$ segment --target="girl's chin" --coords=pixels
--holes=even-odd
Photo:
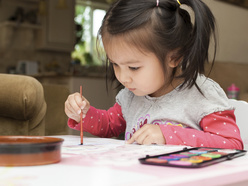
[[[149,94],[147,94],[136,91],[131,91],[137,96],[145,96]]]
[[[141,96],[152,95],[152,94],[144,92],[142,92],[134,88],[129,88],[128,87],[129,91],[133,92],[133,94],[137,96]]]

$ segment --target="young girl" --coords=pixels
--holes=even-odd
[[[243,143],[240,136],[240,132],[235,122],[235,117],[233,108],[229,103],[224,92],[217,83],[203,75],[205,62],[208,62],[208,52],[210,40],[212,34],[215,44],[215,20],[209,8],[200,0],[119,0],[111,6],[104,19],[99,32],[107,57],[107,64],[116,79],[125,87],[117,95],[115,105],[106,111],[97,109],[91,106],[87,99],[76,93],[69,96],[65,103],[65,112],[69,118],[68,124],[72,129],[80,130],[80,113],[83,112],[84,122],[84,130],[100,137],[114,137],[125,131],[125,143],[152,144],[168,144],[237,149],[243,149]],[[192,24],[190,14],[182,8],[182,4],[192,8],[195,22]]]

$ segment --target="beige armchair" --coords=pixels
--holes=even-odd
[[[0,74],[0,135],[37,135],[41,136],[46,135],[63,135],[68,134],[67,117],[64,112],[64,103],[67,98],[69,94],[69,90],[66,86],[54,84],[42,84],[34,78],[29,76],[20,75]]]
[[[20,75],[0,74],[0,131],[0,135],[45,135],[45,117],[47,106],[44,98],[44,94],[42,85],[35,79],[31,77],[27,76]]]

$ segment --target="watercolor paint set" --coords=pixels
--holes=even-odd
[[[242,156],[246,154],[245,150],[226,149],[214,148],[210,148],[198,147],[196,148],[185,148],[184,150],[163,154],[152,156],[147,155],[145,158],[141,158],[139,159],[140,163],[145,164],[151,165],[166,166],[173,167],[192,168],[198,168],[207,166],[218,163],[223,161],[230,160],[237,157]]]

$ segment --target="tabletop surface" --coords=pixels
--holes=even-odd
[[[175,151],[181,150],[186,146],[166,145],[149,145],[127,144],[122,140],[102,138],[84,138],[84,145],[80,145],[80,136],[66,135],[68,136],[56,136],[64,139],[61,151],[62,153],[60,163],[39,166],[7,167],[0,167],[0,185],[11,185],[18,186],[24,185],[26,186],[33,185],[37,186],[42,185],[58,185],[62,186],[67,185],[96,185],[107,186],[116,185],[120,186],[133,185],[137,186],[168,185],[212,185],[235,184],[248,181],[248,155],[243,156],[232,160],[223,162],[203,168],[193,169],[155,166],[151,165],[144,165],[139,163],[138,159],[146,156],[147,154],[152,155],[167,153]]]

